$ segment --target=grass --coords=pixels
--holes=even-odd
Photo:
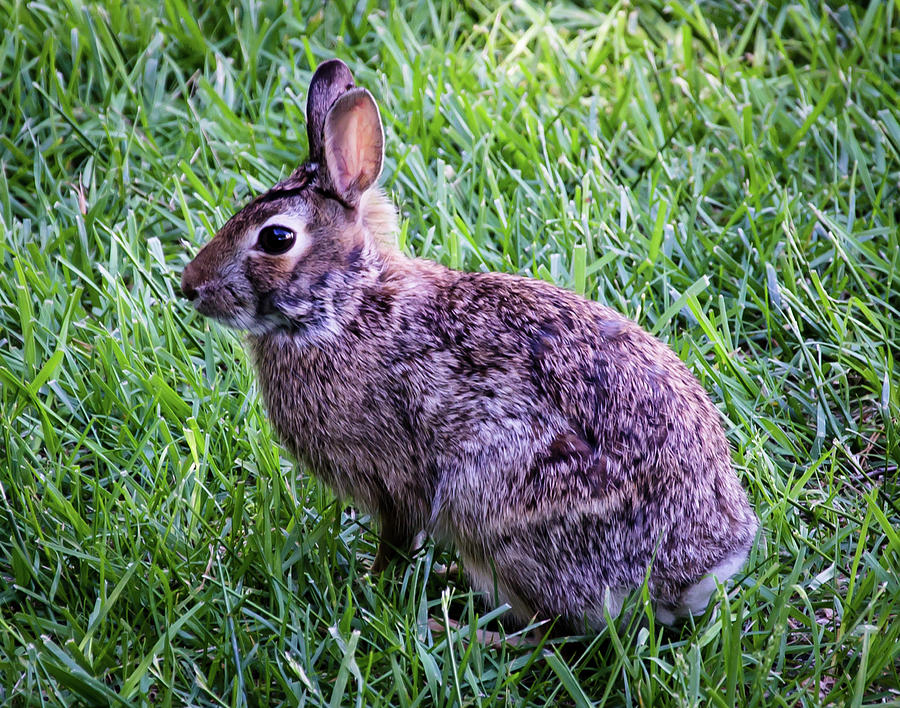
[[[74,0],[0,0],[0,420],[0,702],[5,704],[320,705],[871,705],[900,703],[900,375],[900,114],[900,9],[893,0],[860,5],[662,1],[618,2],[596,9],[519,0],[497,6],[443,0],[379,10],[374,2],[243,3],[191,14],[184,2],[83,4]],[[403,249],[459,268],[516,272],[547,279],[609,303],[667,341],[700,377],[724,415],[737,466],[765,528],[746,572],[701,619],[675,632],[663,631],[637,597],[642,623],[619,623],[600,636],[533,648],[494,649],[468,641],[470,629],[493,620],[463,586],[434,576],[435,549],[375,580],[364,575],[376,542],[369,523],[295,468],[274,443],[240,339],[192,313],[176,293],[182,266],[239,205],[292,169],[305,154],[304,96],[312,67],[334,54],[346,60],[380,102],[389,141],[384,183],[401,212]],[[442,638],[428,631],[427,618],[461,617],[463,628]]]

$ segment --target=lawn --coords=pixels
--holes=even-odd
[[[441,0],[380,9],[374,2],[254,2],[193,12],[183,0],[94,4],[0,0],[0,703],[15,705],[538,705],[681,706],[871,705],[900,702],[900,126],[900,9],[894,1],[844,5],[632,0],[596,8],[518,0],[497,6]],[[274,441],[240,337],[197,315],[179,296],[180,270],[238,207],[292,170],[306,156],[305,97],[311,70],[332,55],[344,59],[379,102],[386,127],[387,160],[382,182],[401,214],[400,247],[460,269],[514,272],[552,281],[616,308],[668,342],[701,380],[722,413],[736,466],[764,527],[748,566],[702,617],[673,631],[662,629],[642,596],[633,598],[636,611],[601,634],[527,647],[490,647],[470,640],[476,626],[498,626],[464,584],[434,572],[453,552],[432,547],[377,579],[366,575],[377,539],[372,523],[294,466]],[[432,634],[427,619],[459,618],[460,630]]]

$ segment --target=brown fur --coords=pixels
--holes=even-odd
[[[379,516],[383,541],[375,565],[384,566],[392,548],[407,548],[421,529],[457,546],[473,585],[511,604],[517,618],[561,616],[565,627],[600,626],[607,591],[620,593],[639,587],[650,567],[650,593],[661,606],[676,606],[684,593],[714,567],[750,546],[759,525],[733,470],[717,411],[695,378],[669,348],[614,311],[544,282],[498,273],[463,273],[401,255],[391,243],[396,221],[389,203],[367,184],[360,197],[327,194],[332,185],[348,182],[308,165],[236,214],[185,270],[182,286],[201,312],[251,331],[249,342],[272,423],[290,453],[339,494]],[[279,212],[303,217],[311,244],[290,269],[279,268],[279,258],[255,252],[246,234]],[[370,165],[373,153],[358,160]]]

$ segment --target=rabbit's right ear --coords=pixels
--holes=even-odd
[[[331,59],[319,65],[310,82],[307,100],[307,127],[309,150],[309,163],[321,163],[323,156],[323,131],[326,117],[333,104],[343,94],[355,86],[352,74],[346,64],[338,59]]]

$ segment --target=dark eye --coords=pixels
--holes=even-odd
[[[278,255],[284,253],[290,249],[294,243],[296,238],[294,232],[285,227],[277,225],[270,225],[265,227],[260,231],[258,239],[258,247],[267,254],[274,255]]]

